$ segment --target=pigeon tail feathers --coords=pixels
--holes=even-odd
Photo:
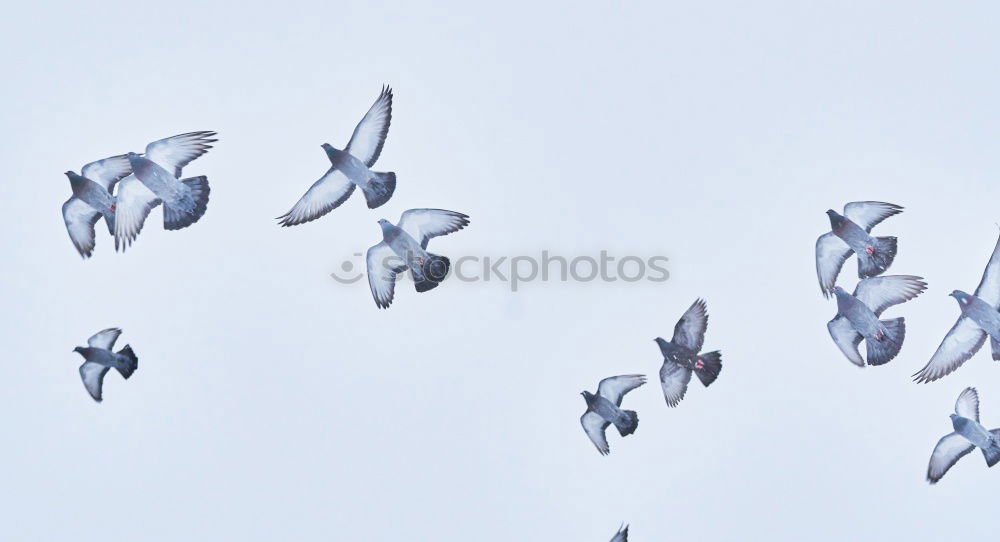
[[[993,360],[1000,361],[1000,341],[990,336],[990,340]]]
[[[894,260],[897,250],[897,237],[877,237],[873,239],[873,244],[870,248],[871,252],[865,251],[857,255],[858,257],[858,274],[860,278],[867,278],[877,276],[883,273],[890,267]]]
[[[373,172],[373,177],[369,179],[367,185],[361,187],[366,199],[368,207],[372,209],[379,207],[387,202],[392,196],[396,187],[396,177],[394,172],[389,172],[385,173],[379,172]]]
[[[132,350],[130,345],[126,344],[118,353],[119,355],[124,356],[127,360],[124,366],[116,367],[123,377],[123,378],[128,379],[137,368],[138,364],[138,358]]]
[[[885,327],[886,333],[880,340],[870,338],[866,338],[867,356],[867,362],[869,365],[876,366],[885,364],[892,360],[900,351],[905,335],[905,319],[901,317],[889,320],[880,320],[880,323]]]
[[[173,231],[185,228],[195,223],[203,216],[207,209],[207,205],[210,193],[210,187],[206,176],[199,176],[180,180],[190,189],[191,195],[195,203],[192,211],[188,212],[175,208],[164,202],[164,229]]]
[[[987,463],[988,467],[992,467],[1000,461],[1000,429],[996,429],[989,431],[993,434],[994,438],[992,445],[988,448],[983,448],[982,450]]]
[[[694,373],[705,387],[711,385],[719,376],[722,367],[720,350],[699,354],[693,368]]]
[[[627,410],[623,410],[621,416],[615,421],[615,425],[622,437],[626,436],[634,433],[638,425],[638,417],[636,411]]]
[[[446,278],[450,270],[450,260],[446,257],[429,253],[427,253],[427,259],[420,269],[419,274],[414,273],[416,291],[420,292],[424,292],[434,288],[442,281]]]

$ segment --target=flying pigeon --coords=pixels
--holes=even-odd
[[[720,350],[698,354],[703,345],[708,319],[706,303],[698,298],[676,324],[671,342],[658,337],[654,340],[659,346],[664,359],[660,372],[661,385],[667,405],[675,408],[684,397],[693,371],[705,387],[711,385],[718,377],[722,367]]]
[[[858,278],[866,278],[876,276],[888,269],[895,257],[897,242],[896,237],[873,237],[868,234],[874,226],[889,217],[902,212],[903,207],[888,203],[869,201],[847,203],[844,208],[844,216],[831,209],[827,211],[833,230],[819,237],[816,244],[816,268],[821,289],[825,297],[829,297],[833,292],[837,277],[845,261],[853,253],[858,255]]]
[[[997,310],[1000,305],[1000,239],[999,239],[974,295],[970,295],[960,290],[954,290],[950,295],[956,299],[961,309],[961,315],[943,340],[927,365],[914,375],[915,381],[923,383],[932,382],[952,372],[973,356],[983,346],[988,334],[990,338],[994,360],[1000,360],[1000,315]]]
[[[321,145],[332,165],[320,179],[313,184],[288,213],[278,217],[280,226],[294,226],[320,218],[339,206],[348,199],[356,187],[360,187],[366,199],[368,207],[372,209],[381,206],[391,198],[396,186],[396,177],[394,172],[376,172],[371,170],[379,156],[385,141],[391,120],[393,95],[390,87],[384,86],[379,96],[355,129],[350,140],[344,150],[339,150],[326,143]]]
[[[933,451],[928,465],[927,478],[929,483],[936,484],[957,461],[978,447],[983,452],[988,468],[996,465],[1000,460],[1000,429],[986,430],[979,420],[979,398],[976,389],[971,387],[966,389],[959,395],[955,408],[955,413],[950,415],[954,431],[940,439]]]
[[[121,328],[108,328],[97,333],[88,339],[88,347],[76,347],[73,351],[80,354],[86,360],[79,368],[80,375],[86,389],[93,399],[98,402],[102,402],[102,395],[103,379],[108,370],[113,367],[119,371],[123,378],[128,379],[137,368],[138,359],[128,344],[116,353],[111,350],[115,342],[121,333]]]
[[[95,238],[95,224],[103,216],[111,234],[114,233],[116,203],[112,193],[116,183],[131,173],[131,167],[126,155],[119,155],[86,164],[79,175],[72,171],[68,171],[64,174],[69,178],[73,194],[62,206],[62,212],[65,224],[73,245],[84,259],[91,256],[96,243]]]
[[[624,524],[610,541],[611,542],[628,542],[628,532],[629,526],[626,524]]]
[[[601,454],[606,456],[610,451],[604,430],[613,423],[622,437],[634,433],[638,425],[638,417],[635,411],[619,409],[624,395],[630,391],[646,383],[646,376],[637,374],[630,374],[605,378],[599,383],[597,395],[586,391],[580,392],[587,404],[587,411],[582,415],[580,420],[583,428],[587,435]]]
[[[206,209],[210,190],[207,178],[203,176],[180,179],[182,170],[190,162],[206,153],[217,140],[211,138],[217,133],[210,131],[201,131],[182,134],[155,141],[147,145],[144,156],[129,152],[128,156],[134,172],[118,184],[115,236],[116,249],[123,250],[134,242],[151,210],[164,201],[164,230],[176,230],[189,226],[201,218]]]
[[[378,221],[383,233],[383,241],[369,248],[366,257],[369,284],[376,304],[380,308],[388,308],[393,300],[397,274],[409,268],[417,291],[424,292],[434,288],[446,277],[450,268],[450,259],[426,251],[429,240],[434,237],[448,234],[462,229],[469,224],[469,217],[461,213],[438,209],[411,209],[404,212],[395,226],[383,218]]]
[[[869,278],[859,281],[853,295],[838,286],[833,290],[837,300],[838,313],[827,325],[830,334],[836,344],[849,361],[863,368],[865,363],[858,351],[858,346],[862,339],[866,339],[867,363],[874,366],[885,364],[892,360],[900,351],[905,334],[905,320],[901,317],[889,320],[878,320],[881,313],[889,307],[912,299],[926,290],[927,285],[921,277],[914,276],[895,275]]]

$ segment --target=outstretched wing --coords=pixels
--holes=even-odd
[[[661,386],[667,405],[675,408],[684,397],[693,371],[671,361],[665,361],[660,371]]]
[[[963,417],[979,421],[979,398],[976,388],[968,387],[959,396],[956,402],[955,409],[956,414]]]
[[[683,315],[680,320],[676,323],[671,342],[684,347],[696,353],[700,351],[703,345],[708,320],[707,307],[705,301],[701,299],[697,299]]]
[[[877,317],[886,309],[893,305],[899,304],[914,298],[927,289],[927,285],[921,277],[902,275],[890,275],[863,279],[857,284],[854,295],[874,312]]]
[[[122,332],[120,328],[108,328],[97,333],[88,339],[88,345],[92,347],[108,350],[112,349],[117,339]]]
[[[646,376],[638,374],[631,374],[605,378],[599,383],[598,390],[598,394],[608,400],[620,406],[624,395],[630,391],[646,383]]]
[[[110,368],[100,364],[88,361],[83,363],[79,368],[79,372],[86,389],[93,399],[98,402],[102,402],[102,396],[103,378]]]
[[[927,480],[932,484],[937,483],[952,466],[960,459],[969,453],[974,449],[974,445],[960,435],[953,432],[940,439],[933,451],[928,465]]]
[[[915,381],[922,383],[932,382],[951,373],[974,355],[984,344],[987,334],[976,323],[966,316],[960,316],[958,320],[948,333],[926,366],[913,376]]]
[[[356,186],[343,172],[335,168],[331,167],[319,180],[315,182],[293,207],[290,211],[278,218],[281,226],[292,226],[308,222],[321,217],[338,207],[351,196]]]
[[[146,157],[174,174],[175,178],[181,178],[181,169],[192,161],[208,152],[212,147],[211,143],[217,142],[211,137],[217,134],[213,131],[198,131],[173,136],[155,141],[147,145],[145,151]]]
[[[852,202],[845,205],[844,210],[844,216],[868,232],[877,224],[889,217],[902,212],[903,207],[895,204],[873,201],[863,201],[859,202]]]
[[[381,242],[368,249],[366,256],[366,262],[369,285],[376,304],[379,308],[387,308],[391,305],[394,295],[394,288],[397,274],[408,268],[405,264],[392,250],[386,243]]]
[[[430,238],[455,232],[462,229],[469,224],[469,217],[464,214],[452,211],[437,209],[410,209],[403,213],[397,225],[414,239],[420,242],[422,248],[426,249]]]
[[[115,247],[123,251],[131,244],[140,233],[145,221],[152,209],[161,203],[160,199],[134,175],[129,175],[119,183],[116,199],[115,222]]]
[[[832,293],[835,286],[837,277],[844,263],[853,252],[847,244],[833,233],[829,232],[819,237],[816,244],[816,266],[819,283],[824,297],[829,297]]]
[[[585,432],[595,446],[602,455],[606,455],[610,452],[608,443],[606,439],[605,430],[608,426],[610,422],[605,421],[601,416],[590,410],[583,414],[580,420]]]
[[[862,339],[862,335],[855,330],[846,317],[839,315],[827,323],[828,330],[835,343],[848,360],[860,367],[864,367],[865,363],[858,350],[858,346]]]
[[[996,308],[1000,308],[1000,240],[999,238],[984,273],[980,283],[975,292],[976,296]]]
[[[344,150],[363,162],[369,167],[372,167],[378,158],[383,147],[391,121],[393,93],[391,88],[384,86],[380,94],[367,113],[355,128],[351,138]]]
[[[125,155],[117,155],[101,160],[89,163],[84,166],[81,171],[81,176],[97,183],[112,193],[115,184],[123,178],[131,174],[132,170],[129,160]]]
[[[101,216],[101,214],[76,196],[71,196],[62,207],[62,213],[67,231],[74,246],[81,256],[85,259],[91,256],[96,244],[95,225]]]

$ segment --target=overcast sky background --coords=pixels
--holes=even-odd
[[[948,415],[964,386],[980,388],[984,425],[1000,427],[1000,367],[985,350],[952,375],[926,386],[911,383],[959,314],[951,289],[974,290],[999,233],[997,10],[987,2],[947,6],[934,2],[720,3],[580,2],[373,6],[371,2],[284,2],[279,9],[177,1],[162,5],[18,2],[0,22],[3,188],[0,274],[6,374],[0,385],[5,437],[0,448],[0,517],[10,540],[608,540],[621,521],[632,523],[632,540],[927,540],[994,536],[1000,469],[987,470],[980,452],[966,457],[934,488],[924,478],[930,451],[951,426]],[[328,277],[347,258],[381,240],[377,221],[414,207],[440,207],[470,214],[469,229],[431,242],[430,250],[447,256],[536,254],[669,256],[667,283],[530,283],[514,294],[506,283],[451,283],[419,295],[405,282],[388,312],[376,309],[365,281],[346,287]],[[94,258],[83,262],[68,239],[59,211],[71,188],[62,172],[113,154],[141,150],[151,140],[194,130],[217,130],[220,142],[185,173],[208,175],[213,193],[204,219],[185,231],[164,232],[157,208],[131,251],[118,255],[101,222]],[[824,210],[867,198],[906,206],[875,231],[899,237],[899,254],[889,273],[921,275],[931,284],[926,294],[885,314],[907,317],[903,353],[887,366],[858,370],[841,355],[825,331],[836,304],[821,297],[814,271],[814,241],[830,227]],[[342,147],[384,82],[396,90],[392,126],[377,168],[399,175],[394,199],[370,211],[359,194],[318,222],[282,229],[275,222],[329,166],[320,143]],[[652,338],[671,335],[675,321],[697,296],[706,298],[711,315],[705,349],[722,349],[724,369],[707,391],[694,381],[679,408],[667,409],[656,378],[662,359]],[[608,375],[649,374],[650,383],[627,396],[624,406],[639,411],[639,430],[624,440],[609,430],[611,456],[600,457],[578,424],[585,404],[578,394]],[[102,405],[83,390],[72,348],[109,326],[120,326],[141,361],[129,382],[109,373]],[[853,258],[840,279],[850,289],[857,280]]]

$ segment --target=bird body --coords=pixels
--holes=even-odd
[[[928,466],[927,479],[930,484],[936,484],[957,461],[977,448],[981,450],[988,467],[992,467],[1000,462],[1000,429],[987,430],[981,423],[979,417],[979,397],[976,389],[970,387],[962,391],[955,404],[955,410],[950,417],[954,431],[940,439],[933,450]]]
[[[121,374],[124,379],[128,379],[138,367],[138,359],[128,344],[116,353],[112,351],[113,346],[121,332],[120,328],[108,328],[97,333],[88,339],[88,346],[74,348],[74,352],[78,353],[86,360],[79,368],[79,372],[86,389],[93,399],[98,402],[102,401],[103,380],[109,369],[114,368]]]
[[[614,424],[622,437],[635,433],[638,425],[638,417],[635,411],[621,409],[622,400],[628,392],[644,384],[646,380],[644,375],[632,374],[605,378],[599,384],[597,394],[593,394],[588,391],[580,392],[587,405],[587,409],[581,417],[580,421],[583,428],[588,437],[602,455],[606,455],[611,452],[604,432],[609,425]]]
[[[829,297],[833,292],[837,277],[844,263],[853,253],[858,257],[858,278],[866,278],[876,276],[886,271],[893,261],[897,250],[897,241],[895,237],[875,237],[869,234],[874,226],[889,217],[902,212],[902,207],[894,204],[872,201],[860,201],[845,204],[843,216],[830,208],[827,212],[831,227],[831,231],[819,237],[816,243],[816,264],[818,280],[824,296]]]
[[[837,314],[826,326],[835,343],[848,360],[862,368],[866,363],[857,348],[862,339],[866,341],[868,365],[882,365],[894,359],[901,349],[905,335],[905,319],[901,317],[881,321],[880,316],[889,307],[913,299],[925,290],[927,285],[921,277],[905,275],[889,275],[864,279],[857,284],[853,295],[837,285],[833,291],[837,301]]]
[[[968,294],[959,290],[955,290],[951,295],[957,299],[963,316],[969,318],[992,338],[1000,340],[1000,311],[988,303],[976,296]]]
[[[871,309],[861,301],[838,286],[835,291],[839,315],[843,315],[849,322],[865,339],[874,340],[879,340],[886,335],[886,326],[882,323]]]
[[[658,336],[655,340],[663,356],[663,363],[660,370],[661,387],[668,406],[675,407],[684,398],[692,373],[696,375],[705,387],[710,386],[717,378],[721,370],[721,352],[717,351],[699,353],[703,345],[708,320],[707,307],[703,300],[697,299],[676,324],[672,338],[669,342]]]
[[[62,212],[67,230],[74,246],[84,259],[90,257],[96,244],[95,224],[103,215],[110,232],[114,233],[116,221],[116,198],[112,196],[113,187],[123,178],[131,174],[131,166],[125,155],[120,155],[89,163],[82,168],[79,175],[72,171],[65,172],[70,182],[73,195],[63,205]]]

